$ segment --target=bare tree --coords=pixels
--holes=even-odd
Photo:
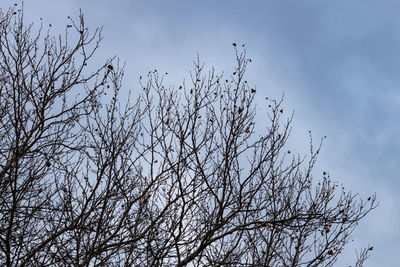
[[[43,27],[35,34],[32,25],[24,26],[22,13],[11,10],[0,14],[0,225],[0,265],[8,266],[332,266],[342,251],[359,221],[376,206],[375,195],[364,201],[332,181],[327,173],[313,183],[312,171],[321,147],[311,144],[309,157],[292,156],[285,147],[290,132],[291,116],[284,122],[280,122],[283,112],[280,101],[269,101],[270,111],[265,115],[266,127],[259,135],[255,134],[255,91],[244,79],[248,60],[245,50],[234,45],[237,64],[232,74],[225,77],[211,70],[205,74],[200,60],[195,60],[190,81],[174,87],[164,85],[164,75],[154,70],[141,80],[140,92],[136,100],[122,103],[119,99],[123,70],[115,60],[110,60],[91,73],[87,66],[102,39],[99,28],[90,35],[82,14],[77,21],[70,19],[63,36],[52,37],[49,31],[43,36]],[[361,251],[357,265],[362,265],[371,247]]]

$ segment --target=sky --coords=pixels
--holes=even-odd
[[[168,83],[177,84],[187,77],[197,52],[207,66],[222,71],[231,71],[234,65],[234,54],[232,43],[245,43],[248,55],[253,61],[248,69],[247,80],[256,87],[261,100],[267,97],[278,99],[285,94],[284,110],[295,111],[293,129],[289,145],[300,154],[308,153],[308,130],[317,139],[326,135],[316,173],[327,170],[332,178],[364,197],[376,193],[379,204],[378,208],[362,221],[354,234],[354,240],[339,261],[351,264],[355,254],[354,249],[374,245],[374,250],[365,266],[400,266],[400,202],[400,124],[396,123],[400,117],[400,1],[380,0],[301,0],[249,1],[223,0],[203,1],[179,0],[141,1],[115,0],[78,1],[24,0],[25,21],[39,24],[39,18],[53,25],[53,34],[59,34],[68,22],[67,16],[77,17],[81,8],[91,30],[102,25],[104,38],[95,61],[99,63],[112,56],[116,56],[126,63],[124,86],[125,91],[139,89],[138,77],[155,68],[169,73]],[[7,9],[14,1],[0,1],[0,8]],[[256,104],[262,113],[263,101]]]

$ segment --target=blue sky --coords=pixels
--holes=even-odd
[[[319,164],[315,171],[328,170],[332,178],[364,196],[376,192],[380,205],[360,226],[354,235],[355,239],[343,256],[343,261],[354,257],[354,249],[370,244],[376,247],[366,266],[400,266],[400,258],[396,256],[400,250],[400,163],[400,54],[400,2],[385,0],[376,1],[368,0],[239,1],[191,1],[187,0],[139,1],[73,1],[25,0],[25,21],[38,23],[40,17],[54,25],[54,34],[60,33],[67,22],[67,16],[77,17],[80,7],[85,14],[87,23],[92,29],[102,25],[104,40],[97,57],[99,63],[108,57],[115,55],[126,62],[125,90],[138,88],[138,77],[153,68],[169,72],[169,83],[177,83],[187,76],[197,51],[209,67],[229,71],[233,68],[234,56],[231,42],[245,43],[248,54],[255,62],[248,68],[248,82],[257,86],[260,99],[267,97],[278,98],[285,92],[285,109],[295,111],[294,127],[290,145],[301,154],[307,153],[309,129],[316,139],[327,134]],[[7,1],[1,1],[0,8],[8,8]],[[263,110],[261,101],[258,105],[260,114]]]

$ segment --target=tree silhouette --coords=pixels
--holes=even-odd
[[[247,64],[252,61],[246,57],[246,51],[233,43],[237,63],[230,77],[216,74],[213,69],[205,73],[203,63],[196,59],[190,81],[174,87],[164,85],[165,76],[155,70],[140,79],[141,88],[136,100],[119,101],[123,69],[113,58],[97,69],[88,66],[102,38],[99,28],[90,34],[81,15],[77,21],[69,19],[63,36],[54,37],[48,32],[43,36],[43,25],[36,34],[32,25],[24,25],[22,12],[13,8],[0,14],[0,263],[4,266],[331,266],[342,251],[359,221],[376,206],[375,195],[364,201],[332,181],[326,172],[314,183],[312,171],[321,147],[310,144],[310,154],[307,158],[293,155],[284,147],[289,136],[292,117],[280,123],[284,113],[280,101],[270,101],[264,130],[256,136],[254,102],[257,92],[244,80]],[[361,251],[356,264],[360,267],[371,247]]]

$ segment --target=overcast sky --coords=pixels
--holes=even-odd
[[[308,131],[312,131],[314,138],[327,137],[319,163],[315,171],[315,177],[319,177],[322,170],[326,170],[334,180],[340,181],[348,188],[365,196],[375,192],[380,203],[378,208],[363,221],[354,235],[355,240],[343,256],[347,263],[355,254],[354,249],[374,245],[374,251],[366,266],[400,266],[400,197],[398,193],[400,182],[400,1],[380,0],[326,0],[224,1],[220,0],[204,1],[177,0],[105,1],[82,1],[25,0],[25,21],[38,23],[41,16],[46,23],[53,23],[53,34],[61,33],[67,22],[67,16],[77,17],[80,7],[85,15],[87,24],[93,29],[102,25],[104,40],[98,54],[98,62],[115,55],[127,63],[124,90],[137,90],[139,76],[154,68],[170,73],[168,83],[177,83],[186,77],[197,52],[209,67],[229,71],[233,69],[234,55],[231,42],[245,43],[249,57],[254,60],[248,71],[248,82],[257,87],[260,100],[266,97],[279,98],[285,93],[285,109],[295,111],[293,134],[289,145],[302,154],[307,153]],[[14,1],[0,1],[0,8],[8,8]],[[260,116],[264,109],[261,101],[257,104]]]

